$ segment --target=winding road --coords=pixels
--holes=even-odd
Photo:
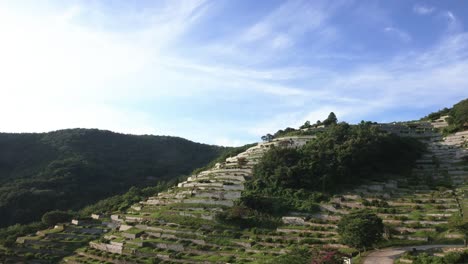
[[[424,250],[436,248],[444,248],[451,247],[449,248],[458,247],[463,247],[463,245],[424,245],[422,246],[415,246],[395,247],[378,250],[372,252],[367,255],[364,259],[363,264],[393,264],[395,259],[402,255],[405,252],[413,250],[413,248],[417,250]]]

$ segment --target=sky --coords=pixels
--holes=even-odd
[[[468,1],[456,0],[439,1],[297,0],[288,1],[266,0],[220,0],[96,1],[0,0],[0,132],[44,132],[68,128],[98,128],[124,133],[180,136],[197,142],[229,146],[236,146],[259,141],[261,136],[288,127],[298,127],[306,121],[324,120],[332,110],[340,121],[355,123],[364,120],[383,122],[414,120],[468,97]]]

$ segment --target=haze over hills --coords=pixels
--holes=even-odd
[[[226,148],[192,142],[181,138],[165,136],[135,136],[94,129],[68,129],[45,133],[26,133],[22,134],[0,133],[0,216],[0,227],[18,223],[26,223],[39,220],[43,213],[55,209],[76,210],[104,198],[125,192],[132,186],[151,186],[160,181],[173,179],[204,165],[219,155]]]

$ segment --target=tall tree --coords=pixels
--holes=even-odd
[[[306,129],[311,127],[310,121],[306,121],[301,127],[300,125],[300,129]]]
[[[329,126],[332,125],[337,124],[337,120],[338,122],[336,115],[335,116],[334,112],[332,112],[328,115],[327,119],[324,120],[323,123],[325,126]]]

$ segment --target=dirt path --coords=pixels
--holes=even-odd
[[[435,248],[459,247],[464,247],[461,245],[426,245],[422,246],[412,246],[400,247],[388,248],[374,251],[367,255],[364,259],[363,264],[393,264],[395,259],[403,254],[404,252],[413,250],[414,247],[417,250],[425,250]]]

